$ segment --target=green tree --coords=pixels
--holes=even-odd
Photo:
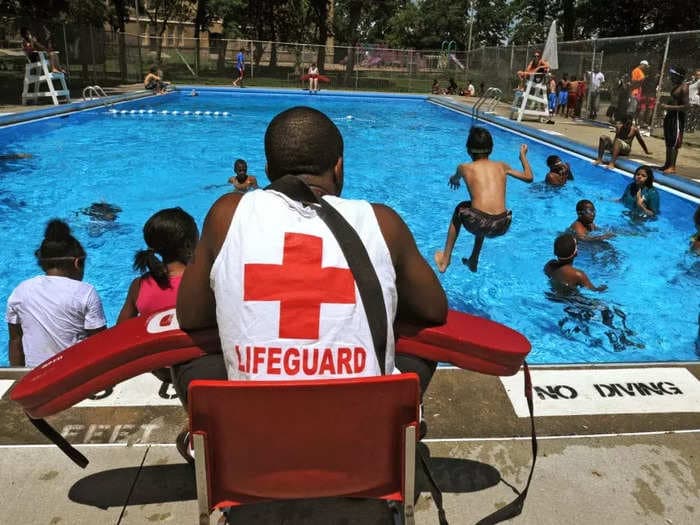
[[[155,64],[161,64],[163,41],[163,35],[166,31],[168,22],[175,21],[186,21],[193,20],[195,15],[194,11],[194,7],[191,0],[149,0],[148,7],[145,11],[149,19],[150,26],[154,28],[153,34],[157,37],[156,54]]]

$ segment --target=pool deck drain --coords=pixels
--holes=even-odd
[[[700,511],[700,449],[700,404],[684,412],[660,412],[656,404],[650,413],[597,413],[537,416],[538,403],[559,402],[564,406],[578,398],[571,393],[589,378],[596,384],[622,384],[621,398],[633,398],[640,403],[663,400],[670,408],[682,397],[700,394],[700,364],[637,365],[532,367],[537,431],[541,444],[531,490],[522,515],[512,522],[532,524],[596,524],[608,519],[617,524],[697,523]],[[154,521],[195,523],[196,505],[193,472],[180,458],[172,442],[186,421],[184,410],[174,401],[157,394],[158,383],[148,374],[133,380],[103,399],[82,404],[49,419],[51,423],[92,461],[86,470],[80,470],[32,428],[17,405],[8,400],[7,389],[22,372],[11,369],[0,373],[0,389],[5,391],[0,401],[0,465],[5,505],[0,522],[138,524]],[[529,418],[517,416],[514,402],[523,392],[521,377],[512,378],[519,387],[511,390],[501,378],[446,367],[439,368],[425,397],[424,413],[429,428],[426,442],[431,454],[431,464],[445,495],[447,512],[452,524],[473,523],[515,496],[507,484],[523,488],[530,464]],[[240,512],[241,523],[341,523],[382,523],[385,518],[379,505],[344,501],[315,501],[256,506]],[[418,506],[417,524],[438,523],[427,489],[423,490]],[[28,505],[24,495],[41,493],[41,504]],[[153,406],[135,406],[132,400],[140,398]],[[663,389],[652,386],[664,382]]]

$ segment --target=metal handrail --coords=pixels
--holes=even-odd
[[[499,88],[493,87],[489,87],[479,98],[476,103],[472,107],[472,118],[477,121],[479,109],[484,103],[488,103],[486,112],[493,112],[496,105],[500,100],[503,94]]]
[[[84,101],[89,99],[106,97],[107,96],[104,90],[101,86],[97,85],[89,85],[84,88],[82,94]]]

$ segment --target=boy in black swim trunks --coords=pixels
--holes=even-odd
[[[533,181],[533,174],[526,156],[528,145],[522,144],[520,148],[520,160],[523,168],[522,172],[514,169],[504,162],[488,160],[493,148],[493,140],[488,130],[482,127],[471,127],[466,146],[467,150],[472,159],[471,163],[463,163],[458,166],[456,172],[449,180],[449,184],[452,189],[458,189],[460,177],[464,179],[471,201],[464,201],[457,205],[451,218],[444,249],[435,253],[434,258],[440,272],[445,272],[450,263],[453,248],[459,233],[460,225],[475,236],[475,243],[470,257],[461,260],[472,272],[476,272],[480,253],[484,238],[500,236],[506,233],[511,223],[511,212],[505,208],[506,179],[509,175],[529,183]]]

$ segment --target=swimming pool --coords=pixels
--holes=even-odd
[[[202,90],[196,98],[185,91],[0,129],[5,151],[31,153],[31,158],[0,162],[0,222],[4,241],[0,274],[0,296],[4,302],[18,282],[40,272],[33,257],[48,218],[65,217],[88,252],[85,281],[95,284],[103,300],[109,325],[113,324],[135,273],[130,269],[134,252],[142,247],[141,226],[155,210],[180,205],[201,224],[211,202],[231,188],[226,184],[234,158],[246,158],[250,172],[265,184],[263,138],[266,125],[277,112],[295,105],[309,105],[324,111],[336,122],[345,140],[345,196],[387,203],[400,213],[416,237],[420,251],[432,265],[434,250],[441,249],[453,207],[465,198],[465,190],[450,191],[446,182],[458,163],[468,160],[464,145],[471,117],[428,102],[423,97],[296,93],[246,90]],[[695,203],[663,191],[659,220],[633,223],[615,200],[630,180],[620,173],[599,168],[575,156],[555,151],[571,164],[575,179],[562,189],[544,188],[545,160],[553,148],[489,125],[495,139],[495,157],[518,167],[518,144],[527,141],[536,183],[529,185],[510,179],[507,200],[515,218],[508,235],[485,241],[477,274],[470,273],[459,261],[471,251],[473,236],[461,232],[450,269],[441,278],[452,308],[485,316],[521,331],[533,342],[532,363],[695,361],[700,263],[687,250]],[[597,223],[620,233],[611,242],[582,246],[575,265],[587,271],[594,283],[609,285],[607,293],[583,292],[582,296],[602,301],[570,305],[550,300],[542,266],[552,255],[552,240],[575,220],[575,202],[586,197],[597,205]],[[98,223],[77,211],[100,199],[123,207],[116,223]],[[7,327],[0,328],[0,363],[7,364]],[[613,313],[613,328],[604,324],[600,317],[603,302]]]

